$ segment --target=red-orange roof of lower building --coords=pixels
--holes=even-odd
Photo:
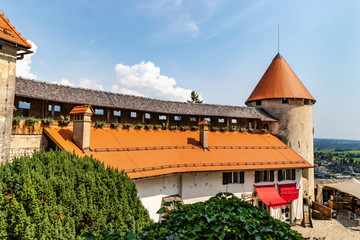
[[[97,129],[91,128],[90,152],[85,154],[72,142],[72,129],[68,128],[50,127],[43,131],[62,149],[80,156],[91,155],[106,165],[126,172],[131,179],[138,179],[190,172],[219,171],[268,169],[295,168],[307,168],[313,166],[306,161],[274,136],[266,134],[232,133],[209,132],[209,151],[204,151],[198,142],[199,132],[182,131],[144,130]]]
[[[26,48],[31,48],[31,46],[26,40],[26,39],[21,36],[21,35],[9,21],[4,15],[4,14],[0,12],[0,39],[4,39],[5,40],[22,46]]]
[[[295,73],[288,64],[282,56],[279,53],[274,59],[251,94],[246,103],[253,101],[267,99],[291,98],[315,100],[302,83]]]

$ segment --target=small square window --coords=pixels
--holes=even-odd
[[[180,121],[181,120],[181,116],[174,116],[174,120],[176,121]]]
[[[150,117],[150,113],[145,113],[145,119],[150,119],[151,115]]]
[[[121,111],[119,110],[114,110],[113,112],[113,116],[120,117],[121,115]]]
[[[54,107],[54,111],[56,112],[60,112],[61,108],[59,105],[55,105]],[[48,111],[52,111],[52,105],[48,105]]]
[[[196,122],[196,120],[197,122],[196,117],[190,117],[190,121],[192,122]]]
[[[136,118],[137,116],[137,112],[131,112],[130,115],[132,118]]]
[[[237,123],[237,119],[231,119],[231,123],[236,124]]]
[[[220,123],[224,123],[225,119],[224,121],[224,118],[218,118],[218,122]]]
[[[205,117],[204,120],[210,122],[211,122],[211,121],[210,117]]]
[[[30,109],[30,104],[31,106],[30,102],[19,101],[19,108],[26,109]]]
[[[256,100],[256,105],[259,106],[261,105],[261,100]]]
[[[104,115],[104,110],[102,109],[96,109],[95,107],[95,115]]]
[[[159,115],[159,120],[166,120],[167,118],[167,116],[165,115]]]
[[[310,105],[310,100],[308,99],[304,99],[304,105]]]
[[[289,103],[289,99],[287,98],[283,98],[282,101],[283,104],[288,104]]]

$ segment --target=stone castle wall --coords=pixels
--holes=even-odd
[[[48,140],[45,135],[39,134],[41,135],[11,135],[10,154],[10,161],[17,157],[24,155],[32,156],[32,155],[35,151],[39,151],[47,148],[48,144]]]

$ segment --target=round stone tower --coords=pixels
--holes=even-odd
[[[316,101],[311,95],[282,56],[278,53],[275,57],[263,76],[246,102],[246,106],[260,107],[274,117],[278,119],[278,123],[274,125],[273,134],[275,135],[287,145],[312,165],[314,164],[313,143],[313,105]],[[310,200],[314,199],[314,168],[303,169],[303,187],[304,197]]]

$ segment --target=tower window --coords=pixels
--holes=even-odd
[[[304,99],[304,105],[310,105],[310,100],[308,99]]]
[[[2,44],[0,44],[0,49],[2,49]]]
[[[261,100],[256,100],[256,105],[259,106],[261,105]]]
[[[289,99],[287,98],[283,98],[282,101],[283,104],[288,104],[289,103]]]

